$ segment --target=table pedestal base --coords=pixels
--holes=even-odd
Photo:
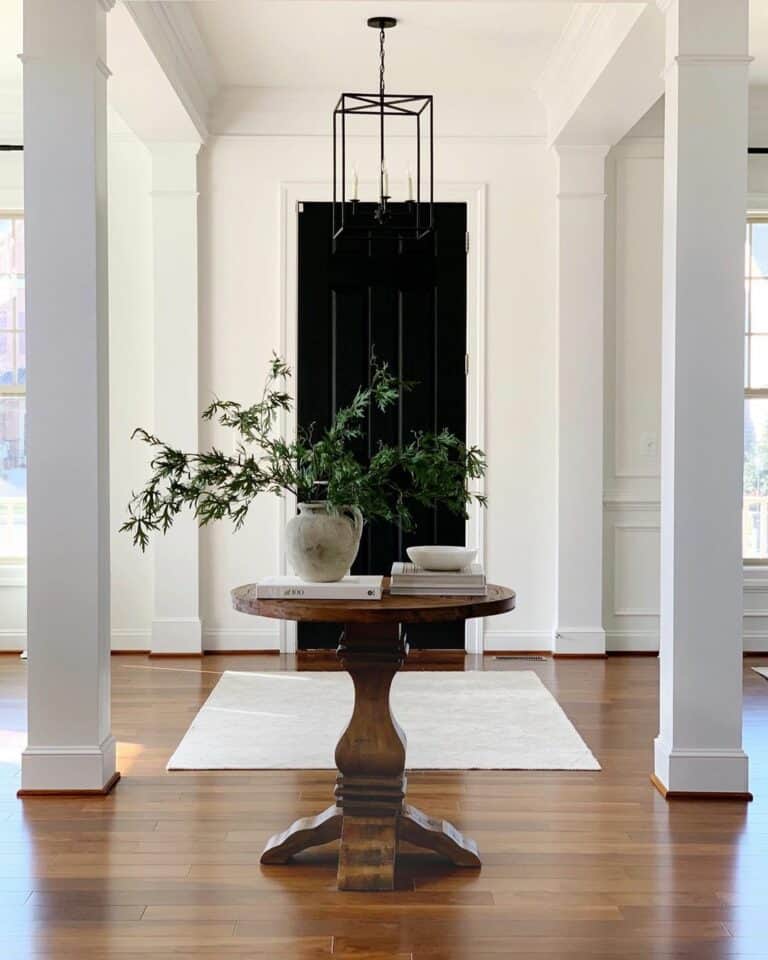
[[[341,838],[337,885],[340,890],[376,891],[393,889],[399,840],[440,853],[459,867],[479,867],[481,863],[474,841],[465,837],[448,821],[434,819],[405,803],[405,735],[390,712],[389,689],[408,652],[397,624],[347,624],[337,654],[355,683],[354,713],[336,748],[337,779],[336,802],[317,816],[299,819],[287,830],[270,838],[260,861],[265,864],[282,864],[299,851]]]
[[[332,805],[317,816],[299,819],[285,831],[271,837],[261,857],[262,864],[284,864],[300,851],[341,838],[337,885],[340,890],[375,891],[393,890],[395,867],[399,841],[404,840],[418,847],[429,849],[446,857],[456,866],[478,868],[481,864],[475,841],[465,837],[450,822],[433,818],[413,806],[405,805],[401,813],[390,821],[383,818],[345,817],[340,807]]]

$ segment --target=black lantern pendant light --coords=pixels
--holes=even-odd
[[[385,31],[395,26],[398,20],[391,17],[374,17],[367,20],[368,26],[379,31],[379,93],[342,93],[334,109],[333,126],[333,237],[421,239],[431,232],[433,224],[434,180],[434,160],[433,99],[432,95],[392,94],[385,91]],[[376,117],[378,197],[369,202],[360,199],[357,166],[347,167],[350,162],[350,139],[361,126],[363,135],[370,134],[370,119],[360,123],[359,117]],[[407,187],[401,197],[391,195],[385,135],[394,121],[400,126],[410,124],[412,136],[406,140],[409,161],[403,172]]]

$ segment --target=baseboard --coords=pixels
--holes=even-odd
[[[21,781],[20,796],[68,795],[96,795],[105,793],[112,788],[117,781],[116,768],[116,740],[110,734],[102,743],[91,745],[29,745],[23,750],[21,760]]]
[[[654,742],[654,761],[653,782],[668,799],[679,799],[683,797],[709,798],[752,799],[749,790],[749,764],[748,757],[741,748],[711,748],[673,747],[659,735]]]
[[[175,618],[159,618],[152,621],[151,636],[151,655],[202,655],[202,629],[200,617],[177,617]]]
[[[745,652],[749,650],[756,650],[763,651],[768,650],[768,632],[759,631],[751,631],[743,633],[743,641]]]
[[[20,798],[61,796],[70,797],[105,796],[110,792],[121,778],[120,772],[115,772],[106,784],[101,789],[66,789],[62,790],[52,789],[19,789],[16,795]]]
[[[537,632],[508,630],[492,630],[487,626],[484,635],[484,653],[529,653],[533,651],[537,653],[549,653],[552,649],[552,637],[549,632],[541,631]]]
[[[208,628],[203,631],[203,648],[206,653],[228,653],[274,651],[280,651],[280,640],[279,629],[277,625],[273,628],[269,627],[239,628]]]
[[[606,640],[605,631],[598,627],[559,627],[555,633],[552,645],[554,657],[579,656],[583,657],[604,658],[606,651]]]
[[[113,628],[111,632],[111,646],[112,652],[128,652],[147,653],[151,648],[151,642],[152,636],[150,628]]]
[[[606,632],[605,642],[607,653],[635,653],[644,652],[650,654],[657,654],[659,650],[659,630],[649,630],[645,631],[635,630],[611,630]]]
[[[670,801],[682,800],[687,801],[732,801],[751,802],[754,798],[750,792],[705,792],[683,791],[670,791],[655,774],[650,774],[650,781],[665,800]]]
[[[5,653],[12,653],[19,654],[26,648],[26,630],[6,629],[0,629],[0,652]]]

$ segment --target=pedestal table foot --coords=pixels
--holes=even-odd
[[[446,857],[455,865],[462,867],[479,868],[481,864],[476,843],[470,838],[466,837],[449,821],[432,818],[417,808],[409,805],[405,805],[399,821],[399,839],[420,847],[429,849]]]
[[[261,864],[285,864],[294,854],[311,847],[324,844],[340,838],[342,831],[342,810],[335,803],[314,817],[300,818],[284,831],[270,838],[261,857]]]

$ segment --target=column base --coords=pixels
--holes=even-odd
[[[166,618],[153,620],[152,627],[150,656],[170,656],[174,655],[199,656],[203,654],[202,643],[202,628],[200,618],[195,617],[189,618]]]
[[[655,770],[651,778],[652,783],[667,800],[684,799],[735,800],[750,801],[754,798],[748,789],[748,758],[742,749],[718,749],[670,748],[658,737],[654,743],[655,761]]]
[[[585,657],[597,657],[601,658],[606,656],[606,649],[605,632],[601,627],[595,628],[561,628],[556,631],[553,638],[553,656],[558,657],[578,656]]]
[[[21,797],[40,795],[102,795],[108,793],[121,777],[116,770],[116,740],[110,735],[98,746],[27,746],[22,755],[21,787],[17,794]]]

